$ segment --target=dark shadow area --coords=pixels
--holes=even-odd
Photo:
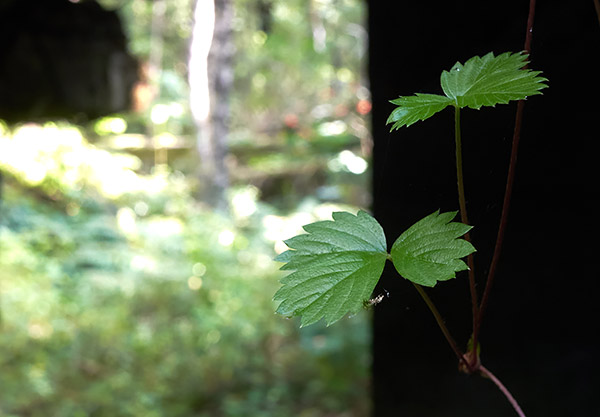
[[[46,120],[60,118],[67,118],[81,122],[128,109],[131,105],[131,91],[137,78],[137,62],[127,50],[125,37],[117,12],[104,10],[96,1],[72,2],[65,0],[4,0],[0,5],[2,20],[0,27],[0,117],[8,122],[27,120]]]
[[[551,87],[526,102],[515,190],[504,249],[481,336],[482,362],[504,382],[529,416],[594,416],[600,413],[596,393],[600,387],[598,348],[598,282],[593,251],[597,166],[598,106],[592,98],[600,93],[598,54],[600,43],[600,27],[592,1],[566,3],[538,2],[533,37],[531,68],[543,71]],[[390,134],[384,122],[393,108],[388,100],[418,92],[440,94],[439,73],[475,55],[522,50],[529,2],[391,2],[370,1],[370,70],[373,99],[374,165],[374,212],[392,241],[413,222],[437,209],[457,210],[452,110],[448,109],[429,120]],[[376,309],[374,324],[374,415],[378,417],[510,416],[517,415],[490,381],[457,373],[457,361],[425,305],[409,283],[401,281],[390,269],[379,284],[390,292],[390,299]],[[516,107],[515,103],[490,109],[464,111],[462,121],[467,203],[476,249],[476,271],[480,296],[492,254],[502,202]],[[462,350],[471,332],[470,298],[466,273],[429,291]]]

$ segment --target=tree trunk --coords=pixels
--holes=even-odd
[[[233,72],[232,61],[234,50],[232,35],[233,3],[229,0],[197,0],[195,12],[195,23],[193,31],[189,64],[190,104],[197,130],[197,148],[201,163],[200,167],[201,191],[206,201],[213,206],[224,208],[226,205],[225,192],[229,183],[229,179],[226,158],[228,152],[227,139],[229,127],[229,96],[233,81]]]

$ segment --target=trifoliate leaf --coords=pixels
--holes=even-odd
[[[441,75],[441,86],[446,96],[431,94],[417,94],[413,96],[406,96],[390,101],[398,106],[388,118],[387,123],[393,123],[391,130],[398,129],[403,126],[409,126],[417,121],[426,119],[450,105],[460,108],[469,107],[477,110],[483,106],[494,106],[498,104],[505,104],[512,100],[520,100],[532,95],[541,94],[540,90],[548,86],[543,82],[548,80],[540,76],[541,72],[522,68],[528,63],[526,53],[504,53],[496,57],[491,52],[482,57],[476,56],[468,60],[464,65],[458,62],[448,71],[443,71]]]
[[[387,124],[394,122],[392,129],[398,129],[403,126],[409,126],[420,120],[424,120],[430,117],[434,114],[442,110],[453,102],[450,98],[434,94],[422,94],[418,93],[412,96],[401,97],[390,102],[399,106],[390,115],[387,121]]]
[[[520,100],[532,95],[541,94],[540,90],[548,86],[542,82],[548,79],[538,76],[541,72],[522,68],[528,63],[527,59],[528,55],[521,53],[516,54],[507,52],[495,57],[491,52],[480,58],[476,56],[470,59],[463,65],[457,62],[450,71],[443,71],[441,78],[441,83],[444,93],[455,102],[457,106],[462,108],[466,107],[477,109],[483,106],[494,106],[498,104],[505,104],[512,100]]]
[[[385,235],[379,223],[364,211],[360,211],[356,216],[350,213],[342,212],[333,213],[333,221],[321,221],[304,226],[305,233],[284,241],[290,249],[274,259],[286,263],[281,269],[295,271],[281,279],[282,286],[274,296],[274,300],[281,302],[276,312],[286,316],[301,315],[301,325],[306,326],[325,318],[327,326],[340,319],[348,312],[355,313],[362,309],[364,300],[369,298],[383,270],[387,255]]]
[[[440,213],[437,211],[420,220],[403,233],[396,241],[391,250],[391,256],[395,267],[399,274],[412,282],[422,285],[432,287],[439,281],[447,280],[455,277],[455,272],[468,269],[467,265],[460,259],[474,252],[475,248],[467,241],[458,238],[470,230],[471,226],[456,222],[451,222],[457,212]]]

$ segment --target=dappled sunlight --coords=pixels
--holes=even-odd
[[[53,123],[47,123],[43,125],[29,124],[19,127],[13,132],[4,131],[0,139],[0,166],[31,186],[44,186],[44,182],[63,183],[67,186],[90,191],[89,186],[108,199],[116,199],[124,195],[141,192],[160,194],[168,185],[163,173],[158,172],[154,175],[147,176],[141,175],[136,172],[141,166],[138,158],[132,155],[113,153],[90,144],[84,138],[80,130],[70,125],[57,125]]]
[[[180,118],[184,115],[185,111],[184,107],[180,103],[174,102],[170,102],[172,103],[164,104],[160,103],[153,106],[150,113],[150,119],[154,124],[159,125],[165,124],[169,119],[174,118]]]
[[[146,225],[147,233],[156,236],[160,238],[167,238],[171,236],[177,236],[183,234],[184,225],[180,218],[158,216],[152,218],[147,221]]]
[[[257,202],[259,197],[260,192],[257,187],[251,186],[247,186],[239,190],[235,190],[231,199],[231,204],[234,215],[240,219],[245,219],[249,217],[258,210]]]
[[[117,134],[121,134],[126,132],[128,126],[126,120],[121,117],[105,117],[98,120],[94,125],[94,130],[96,134],[100,135]]]
[[[131,236],[137,234],[136,215],[135,211],[128,207],[122,207],[117,210],[116,216],[118,228],[126,235]]]
[[[366,160],[349,150],[342,150],[336,157],[331,159],[328,163],[328,167],[331,171],[335,172],[339,172],[345,170],[354,174],[359,175],[364,173],[368,169],[368,164]]]
[[[339,203],[324,203],[309,199],[297,209],[283,214],[262,201],[259,187],[243,184],[228,192],[229,214],[219,214],[196,202],[181,176],[161,168],[145,176],[137,171],[136,161],[89,144],[76,128],[34,125],[21,132],[2,132],[2,170],[13,178],[6,184],[4,220],[0,235],[2,241],[0,283],[3,329],[11,339],[0,339],[0,347],[30,346],[26,350],[55,346],[67,353],[62,357],[55,356],[19,377],[28,388],[10,396],[18,401],[26,396],[59,395],[66,386],[75,391],[101,374],[108,399],[116,386],[127,391],[134,378],[147,389],[151,381],[190,375],[196,387],[207,376],[221,384],[241,378],[251,382],[254,375],[273,375],[285,384],[297,384],[314,375],[350,374],[349,388],[362,385],[363,376],[353,382],[356,372],[333,363],[319,365],[315,358],[342,353],[342,346],[349,346],[354,357],[366,356],[367,337],[359,339],[366,317],[352,319],[330,330],[311,330],[310,339],[319,343],[297,345],[298,323],[275,315],[272,298],[282,274],[274,257],[286,248],[282,241],[298,233],[306,223],[331,218],[331,212],[349,208]],[[57,206],[52,216],[23,190],[37,187],[43,191],[52,187]],[[42,167],[46,175],[36,183],[29,182],[26,172],[31,166]],[[30,152],[13,160],[6,156],[24,148],[13,137],[26,138]],[[56,383],[59,368],[71,369],[73,382]],[[0,382],[15,379],[16,368],[0,378]],[[54,135],[52,144],[42,141],[47,129]],[[90,206],[88,202],[91,195],[106,206]],[[255,352],[252,361],[239,350]],[[14,231],[3,225],[19,225]],[[24,212],[20,205],[33,207]],[[77,393],[87,399],[86,392]]]
[[[225,247],[229,247],[234,243],[235,237],[235,233],[231,230],[226,229],[221,231],[218,236],[218,241],[220,245]]]
[[[238,417],[247,416],[362,417],[368,408],[369,315],[342,320],[334,329],[320,324],[301,330],[297,319],[278,316],[273,296],[284,273],[274,258],[287,248],[283,241],[301,232],[304,224],[329,219],[334,211],[356,211],[369,205],[370,136],[369,131],[370,94],[361,75],[367,35],[362,26],[362,3],[352,0],[235,2],[232,19],[234,56],[228,76],[234,80],[229,98],[211,101],[190,95],[194,82],[204,85],[216,74],[195,71],[188,54],[194,22],[194,0],[119,1],[99,0],[103,7],[116,8],[125,26],[128,45],[140,63],[131,112],[97,115],[75,115],[78,125],[63,121],[9,124],[0,121],[0,225],[0,352],[6,360],[0,378],[3,391],[0,414],[14,416],[61,416]],[[227,114],[224,150],[212,162],[208,156],[218,148],[201,149],[200,142],[213,127],[214,112]],[[213,204],[204,167],[220,161],[227,180],[218,186],[222,201]],[[109,69],[99,68],[95,77],[112,75]],[[210,44],[206,38],[201,60],[206,60]],[[197,119],[206,121],[206,130],[198,132]]]
[[[345,122],[341,120],[337,120],[335,121],[322,123],[317,127],[317,131],[320,135],[325,136],[335,136],[343,134],[347,131],[347,126]]]
[[[187,283],[190,290],[196,291],[200,289],[201,288],[203,283],[202,278],[196,276],[192,276],[188,279]]]
[[[152,272],[156,270],[157,265],[156,260],[148,256],[137,254],[139,255],[134,255],[131,259],[130,265],[132,269],[139,271],[146,272]]]

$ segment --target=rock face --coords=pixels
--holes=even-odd
[[[81,119],[93,118],[127,109],[131,102],[131,91],[137,78],[137,63],[127,51],[126,40],[119,18],[115,12],[103,10],[95,1],[72,3],[67,0],[31,0],[26,2],[15,0],[0,2],[0,43],[0,118],[10,122],[56,118]]]

